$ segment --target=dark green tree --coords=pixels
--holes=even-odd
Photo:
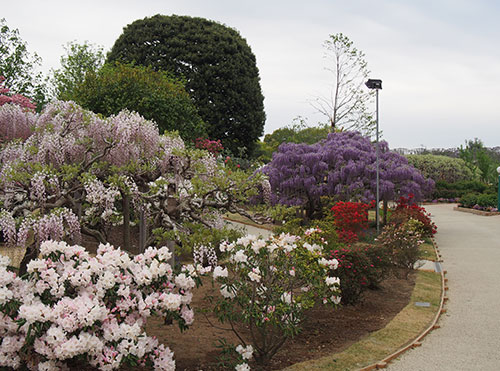
[[[51,71],[51,81],[53,92],[53,96],[61,100],[73,100],[76,87],[84,82],[87,72],[97,72],[103,66],[105,59],[104,51],[102,47],[91,44],[86,41],[81,45],[74,41],[67,43],[64,47],[67,54],[62,56],[60,60],[61,68]]]
[[[20,38],[19,29],[11,29],[7,24],[5,19],[0,19],[0,75],[5,78],[4,85],[14,93],[21,94],[31,99],[37,103],[37,110],[41,110],[42,107],[46,102],[47,91],[42,74],[38,69],[41,65],[41,58],[35,53],[31,54],[28,50],[26,42]]]
[[[119,113],[123,109],[137,112],[145,118],[157,122],[160,132],[177,130],[183,139],[190,141],[202,136],[206,135],[205,126],[182,83],[165,72],[155,71],[150,67],[136,66],[118,63],[112,64],[105,64],[98,72],[88,71],[84,82],[75,88],[72,99],[81,106],[94,112],[108,116]]]
[[[243,148],[246,156],[253,154],[258,139],[262,134],[265,121],[265,116],[259,75],[255,57],[247,43],[236,30],[210,20],[185,16],[172,16],[157,15],[130,23],[115,43],[108,56],[108,62],[119,61],[149,66],[157,70],[168,71],[186,79],[186,89],[193,98],[200,115],[207,125],[209,138],[220,139],[225,147],[235,154],[240,154]]]

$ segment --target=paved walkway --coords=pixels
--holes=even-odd
[[[389,365],[388,370],[395,371],[424,371],[500,370],[500,216],[481,216],[455,211],[451,205],[430,205],[424,207],[431,213],[438,228],[436,240],[444,261],[443,268],[447,271],[449,300],[445,307],[447,311],[439,321],[441,328],[433,331],[423,340],[422,346],[409,351]]]
[[[265,238],[269,237],[272,233],[271,231],[253,226],[240,223],[232,221],[226,220],[226,222],[230,227],[235,228],[244,228],[246,231],[246,233],[251,234],[257,236],[261,236]]]

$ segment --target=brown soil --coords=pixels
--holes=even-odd
[[[300,334],[287,342],[273,358],[269,366],[264,370],[273,370],[280,369],[298,362],[317,358],[342,351],[352,344],[374,331],[381,329],[398,313],[408,304],[415,282],[415,275],[411,274],[408,280],[391,277],[383,282],[380,289],[366,292],[363,302],[353,306],[344,306],[336,310],[319,305],[310,312]],[[208,319],[201,313],[196,313],[195,321],[191,327],[182,333],[176,325],[165,325],[161,318],[151,318],[148,322],[147,331],[148,335],[158,337],[160,341],[171,349],[174,353],[178,370],[218,370],[222,368],[216,364],[219,351],[215,346],[218,339],[225,338],[229,344],[237,344],[241,343],[232,332],[213,327],[209,322],[217,326],[221,326],[212,315],[208,315]],[[207,303],[204,299],[205,295],[213,292],[212,284],[206,284],[195,291],[192,304],[194,308],[207,307]]]

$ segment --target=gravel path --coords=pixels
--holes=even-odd
[[[261,236],[265,238],[269,237],[272,233],[271,231],[253,226],[231,221],[226,220],[226,222],[230,227],[237,228],[244,228],[248,234],[251,234],[257,236]]]
[[[454,211],[452,205],[431,205],[425,207],[431,213],[438,228],[436,240],[444,261],[443,268],[447,271],[449,300],[445,307],[447,311],[439,321],[441,328],[433,331],[423,340],[422,346],[409,351],[389,365],[388,370],[395,371],[428,371],[437,370],[442,371],[481,370],[500,370],[500,216],[480,216],[463,212]]]

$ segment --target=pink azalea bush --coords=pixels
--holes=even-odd
[[[194,314],[190,306],[192,295],[191,291],[200,281],[193,266],[184,266],[179,274],[175,274],[168,262],[172,255],[167,248],[149,248],[143,253],[132,258],[126,253],[109,245],[100,245],[96,257],[91,257],[81,246],[70,246],[63,242],[46,241],[41,246],[41,257],[28,263],[28,274],[21,278],[7,269],[10,259],[0,256],[0,366],[17,369],[23,365],[40,370],[57,370],[74,367],[81,361],[103,370],[116,369],[124,364],[159,370],[175,370],[175,362],[171,350],[145,334],[144,328],[147,318],[155,313],[176,321],[182,329],[192,324]]]

